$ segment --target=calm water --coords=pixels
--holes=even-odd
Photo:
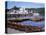
[[[36,22],[28,20],[28,21],[19,22],[17,23],[23,25],[27,25],[30,26],[28,25],[35,26],[44,27],[45,25],[44,26],[45,22],[44,21]]]

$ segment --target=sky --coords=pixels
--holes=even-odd
[[[43,3],[39,3],[27,2],[18,2],[12,1],[8,1],[7,4],[7,8],[10,9],[14,7],[14,6],[26,8],[43,8],[44,6],[44,4]]]

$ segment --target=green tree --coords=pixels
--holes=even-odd
[[[19,7],[14,6],[12,9],[17,10],[19,10],[21,8]]]

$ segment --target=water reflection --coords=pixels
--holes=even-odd
[[[18,24],[25,25],[30,26],[28,25],[35,26],[44,27],[45,25],[44,26],[45,22],[43,21],[36,22],[28,20],[26,21],[21,22],[17,22]]]

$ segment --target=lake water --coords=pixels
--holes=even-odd
[[[23,22],[17,22],[18,24],[21,24],[21,25],[28,25],[28,26],[31,25],[31,26],[39,26],[39,27],[44,27],[45,26],[45,22],[44,21],[39,21],[39,22],[30,21],[31,20],[23,21]],[[34,18],[34,16],[23,16],[23,17],[17,17],[21,19],[22,18],[26,19],[26,18]],[[40,18],[43,18],[43,16],[36,16]],[[17,19],[12,17],[12,19]],[[10,18],[9,20],[11,20]],[[15,17],[15,16],[14,16]],[[11,17],[10,17],[11,18]]]
[[[36,22],[28,20],[27,21],[19,22],[18,23],[18,24],[25,25],[30,26],[28,25],[35,26],[44,27],[45,26],[45,22],[43,21]]]

